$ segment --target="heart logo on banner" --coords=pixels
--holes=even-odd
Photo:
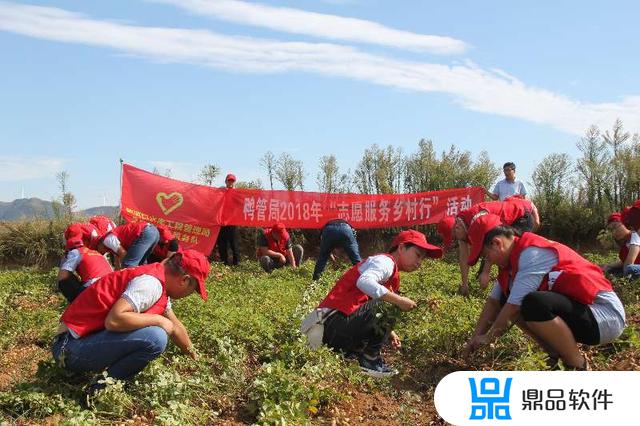
[[[178,192],[173,192],[169,194],[163,193],[165,192],[161,192],[156,195],[156,200],[161,209],[165,215],[169,215],[170,213],[174,211],[182,205],[184,201],[182,194]]]

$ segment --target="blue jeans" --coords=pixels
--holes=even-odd
[[[640,277],[640,264],[632,264],[625,266],[623,269],[623,275],[625,276],[630,275],[632,279],[635,279]]]
[[[122,262],[122,267],[133,267],[145,264],[149,256],[152,252],[159,240],[159,232],[156,227],[151,224],[147,224],[140,235],[127,250],[127,253]]]
[[[346,253],[353,265],[357,264],[361,261],[361,257],[359,253],[359,248],[353,230],[349,224],[345,222],[330,222],[322,229],[321,237],[320,252],[315,265],[313,276],[313,280],[317,280],[324,270],[332,250],[339,247],[344,249]]]
[[[114,332],[103,330],[75,340],[68,332],[57,336],[52,347],[52,353],[55,359],[60,362],[65,369],[74,372],[101,372],[106,368],[109,377],[121,380],[130,379],[143,369],[150,362],[164,352],[168,339],[167,333],[160,326],[150,326],[128,332]],[[64,353],[64,362],[59,361],[63,351]]]

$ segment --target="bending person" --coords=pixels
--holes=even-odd
[[[57,285],[59,290],[70,303],[87,287],[102,277],[113,272],[113,268],[104,256],[98,252],[87,247],[83,243],[80,238],[68,240],[65,255],[61,263],[57,279]]]
[[[630,275],[637,277],[639,271],[634,274],[634,270],[638,266],[630,266],[640,264],[640,237],[637,232],[630,231],[622,222],[622,215],[617,212],[613,212],[609,217],[607,221],[607,228],[610,232],[616,244],[620,248],[618,253],[619,261],[609,264],[603,266],[603,270],[607,273],[616,276],[623,276]]]
[[[114,262],[117,269],[139,266],[147,263],[147,260],[158,242],[160,237],[158,229],[150,223],[144,222],[131,222],[117,227],[112,231],[103,237],[97,245],[96,250],[103,254],[109,251],[114,255]]]
[[[320,252],[317,259],[313,274],[313,280],[318,280],[323,272],[329,259],[334,249],[339,248],[344,249],[353,266],[362,260],[359,251],[358,244],[356,238],[356,231],[350,226],[348,222],[342,219],[336,219],[330,221],[322,228],[321,233]]]
[[[586,260],[567,246],[527,232],[520,237],[512,227],[506,226],[498,216],[488,214],[480,217],[470,226],[469,235],[471,246],[470,265],[475,264],[481,255],[500,267],[499,283],[493,289],[478,320],[474,334],[465,346],[463,352],[465,359],[476,350],[493,342],[505,333],[513,322],[537,341],[548,355],[551,368],[561,358],[566,369],[584,370],[588,368],[587,362],[578,348],[577,342],[589,345],[605,344],[613,341],[619,337],[625,326],[625,312],[622,304],[600,268]]]
[[[505,201],[495,201],[478,203],[465,210],[459,212],[455,218],[451,216],[445,217],[438,225],[438,230],[443,240],[443,244],[445,249],[451,245],[454,238],[458,241],[459,263],[461,274],[461,283],[459,287],[459,293],[465,296],[469,295],[469,267],[468,263],[469,253],[469,248],[467,234],[468,229],[476,218],[484,214],[491,213],[499,216],[505,224],[513,226],[519,233],[536,230],[540,223],[537,209],[531,201],[512,197]],[[486,288],[490,280],[491,263],[485,262],[482,266],[478,278],[481,289]]]

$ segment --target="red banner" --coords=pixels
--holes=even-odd
[[[169,227],[184,248],[194,248],[208,255],[214,246],[218,235],[220,223],[220,214],[224,201],[225,191],[205,186],[184,182],[164,177],[124,164],[122,174],[121,215],[128,221],[141,220],[156,224],[163,224]]]
[[[153,174],[129,165],[124,165],[122,183],[122,215],[127,220],[143,220],[167,225],[180,240],[182,246],[195,248],[208,254],[214,245],[220,225],[235,225],[251,227],[266,227],[282,221],[289,228],[321,228],[329,220],[339,218],[347,220],[355,228],[402,227],[439,222],[444,216],[453,215],[483,200],[483,188],[475,187],[408,194],[335,194],[293,191],[275,191],[214,188],[175,180]]]
[[[405,227],[439,222],[445,215],[453,215],[483,200],[483,189],[479,187],[467,188],[407,194],[382,194],[378,195],[356,194],[336,194],[290,191],[228,190],[225,201],[222,223],[245,226],[264,227],[272,225],[276,222],[282,222],[289,228],[320,228],[329,220],[338,218],[347,220],[355,228]]]

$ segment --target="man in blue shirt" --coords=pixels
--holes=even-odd
[[[498,200],[502,201],[511,196],[515,195],[519,195],[526,199],[527,193],[526,188],[522,182],[515,179],[515,164],[512,162],[508,162],[503,165],[503,170],[505,178],[497,183],[491,192],[485,189],[485,194],[493,200]]]

